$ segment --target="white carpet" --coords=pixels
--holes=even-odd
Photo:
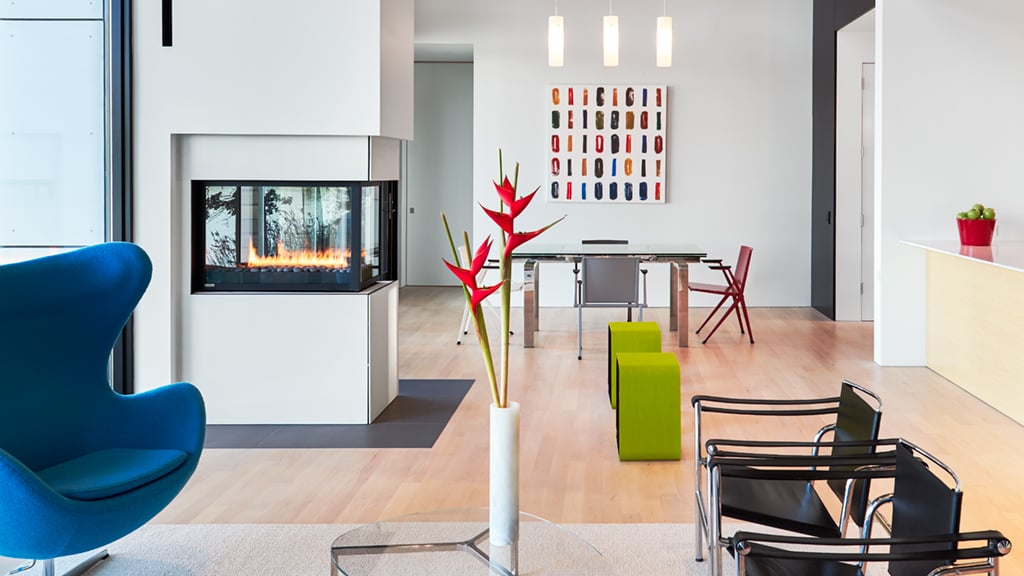
[[[330,545],[336,537],[356,525],[251,525],[148,525],[107,547],[112,556],[88,572],[89,576],[210,576],[243,575],[249,576],[330,575]],[[589,542],[605,556],[610,574],[626,576],[636,575],[653,576],[663,575],[694,576],[706,574],[706,567],[693,561],[693,525],[675,524],[571,524],[563,526]],[[78,557],[57,561],[58,575],[74,564]],[[38,566],[22,574],[36,576],[42,572]],[[487,574],[482,563],[480,574]]]
[[[148,525],[108,547],[111,556],[88,572],[88,576],[221,576],[234,575],[257,576],[330,575],[330,545],[336,537],[357,525],[326,524],[284,525],[251,525]],[[563,526],[596,547],[607,561],[607,574],[618,576],[702,576],[707,573],[707,565],[693,561],[693,526],[688,524],[569,524]],[[57,573],[61,573],[87,555],[57,561]],[[730,558],[725,556],[725,575],[735,574]],[[41,570],[38,566],[22,574],[26,576],[39,576]],[[472,573],[486,575],[487,569],[481,563]],[[390,571],[381,569],[373,574],[388,575]],[[727,533],[740,527],[726,525]],[[520,570],[523,576],[530,570]],[[428,575],[433,572],[419,571]]]

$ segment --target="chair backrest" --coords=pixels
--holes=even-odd
[[[585,239],[580,242],[585,245],[628,245],[628,240],[622,239]]]
[[[833,440],[843,442],[868,441],[877,440],[880,430],[881,402],[877,395],[849,381],[844,381],[841,387]],[[856,483],[851,497],[850,510],[851,517],[858,526],[863,526],[869,499],[869,481],[865,480]],[[875,451],[873,446],[833,448],[832,454],[839,455],[870,454]],[[844,495],[847,481],[840,479],[828,481],[829,486],[841,500]],[[871,397],[871,403],[865,396]],[[850,469],[849,467],[835,469]]]
[[[914,451],[907,445],[902,443],[897,446],[897,459],[893,494],[892,533],[893,538],[908,538],[928,536],[951,535],[959,532],[962,504],[962,495],[956,475],[939,461],[918,449]],[[917,576],[929,573],[936,568],[953,562],[953,558],[943,561],[890,562],[888,573],[892,576]],[[891,552],[898,553],[925,550],[955,550],[955,543],[944,544],[892,545]],[[943,468],[957,485],[950,487],[934,473],[933,468]],[[930,460],[931,466],[925,461]]]
[[[748,272],[752,250],[751,246],[741,245],[739,253],[734,271],[734,275],[737,291],[742,294],[744,290]]]
[[[97,431],[94,420],[118,399],[108,380],[108,363],[113,345],[149,283],[152,269],[149,257],[137,246],[126,243],[107,243],[23,262],[0,266],[0,373],[0,406],[7,407],[0,423],[0,447],[34,471],[81,453],[80,446],[89,446]]]
[[[582,264],[581,306],[619,306],[636,305],[639,301],[639,258],[631,257],[583,257]]]

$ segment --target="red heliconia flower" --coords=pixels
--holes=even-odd
[[[503,256],[507,259],[511,258],[514,250],[518,247],[552,227],[564,218],[564,216],[540,229],[528,232],[514,233],[509,234],[508,240]]]
[[[514,217],[510,214],[496,211],[487,208],[481,204],[480,206],[484,211],[498,226],[505,234],[512,234],[514,231]]]
[[[523,212],[528,205],[539,190],[539,187],[529,194],[516,200],[516,191],[507,177],[506,177],[501,185],[495,182],[495,188],[500,198],[505,205],[509,207],[510,214],[513,219]]]
[[[444,259],[444,263],[465,286],[470,293],[472,310],[475,312],[481,302],[502,286],[503,280],[492,286],[477,286],[477,276],[486,263],[492,243],[492,239],[488,236],[478,248],[468,269],[456,266]]]

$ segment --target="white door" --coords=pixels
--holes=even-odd
[[[404,220],[406,224],[405,249],[405,285],[457,285],[457,280],[441,263],[441,258],[452,259],[449,244],[443,230],[440,213],[445,212],[457,245],[461,243],[462,231],[467,231],[472,240],[473,196],[472,190],[473,120],[473,63],[415,63],[414,138],[406,147],[406,159]]]
[[[873,242],[874,228],[874,175],[875,107],[874,103],[875,91],[875,63],[863,63],[862,68],[862,171],[861,186],[862,190],[861,199],[862,218],[861,237],[861,319],[867,321],[873,320],[874,300],[873,288],[874,258]]]

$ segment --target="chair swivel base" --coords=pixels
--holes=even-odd
[[[109,558],[109,553],[105,548],[84,560],[67,571],[61,576],[82,576],[97,564],[103,560]],[[56,576],[54,559],[47,559],[38,561],[42,570],[41,576]],[[31,560],[8,572],[7,575],[10,576],[24,572],[34,567],[37,562],[36,560]]]

